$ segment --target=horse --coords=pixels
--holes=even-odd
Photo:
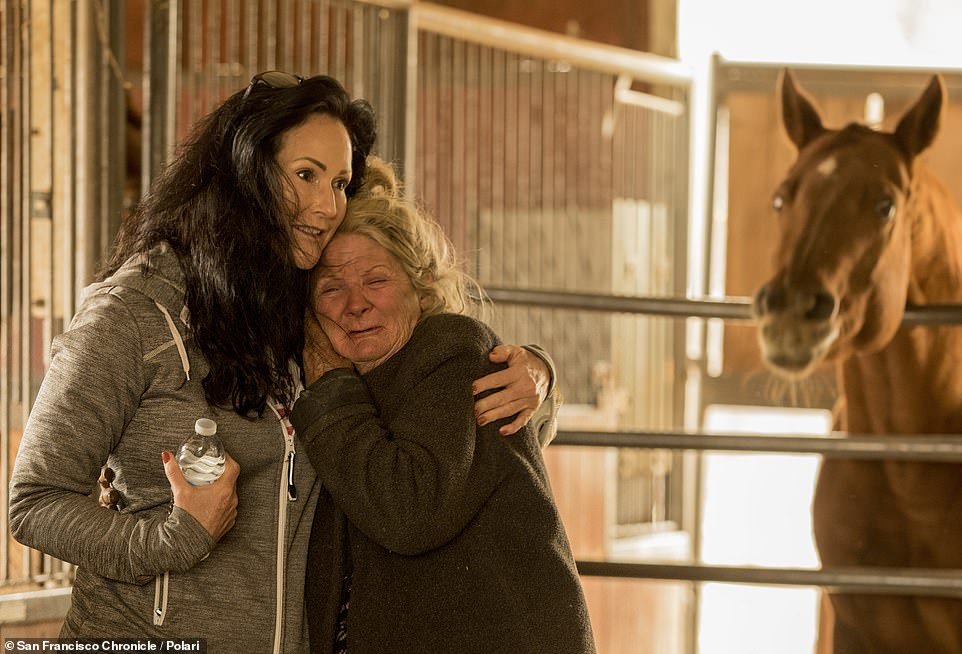
[[[772,198],[772,209],[781,228],[773,276],[754,293],[752,306],[762,357],[768,368],[791,380],[800,380],[822,364],[834,365],[839,395],[834,419],[840,432],[897,435],[962,433],[962,328],[950,326],[902,327],[905,305],[962,304],[962,213],[942,182],[917,158],[936,139],[945,105],[945,83],[937,74],[889,133],[853,123],[839,129],[826,128],[811,97],[800,89],[789,70],[782,70],[779,84],[783,127],[798,153]],[[962,463],[871,461],[825,458],[820,466],[812,503],[813,534],[822,566],[869,566],[943,569],[962,568]],[[886,594],[828,593],[824,605],[819,644],[835,654],[937,652],[941,654],[962,654],[962,599]]]

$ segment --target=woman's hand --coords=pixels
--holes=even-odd
[[[319,317],[311,307],[307,307],[304,321],[305,331],[305,343],[303,353],[305,380],[306,387],[310,385],[328,371],[337,368],[352,368],[352,363],[335,352],[329,338],[325,332]]]
[[[205,527],[216,543],[234,526],[237,514],[238,498],[236,492],[236,483],[241,466],[227,453],[224,473],[214,482],[205,486],[192,486],[185,478],[172,454],[166,450],[163,455],[165,473],[170,483],[173,494],[174,505],[186,511]]]
[[[479,425],[484,425],[496,420],[517,414],[512,422],[501,427],[499,431],[502,435],[512,435],[525,425],[546,397],[550,379],[550,374],[544,361],[524,348],[513,345],[502,345],[494,348],[488,357],[492,362],[509,363],[506,369],[493,373],[475,381],[471,387],[474,395],[493,389],[501,389],[475,402],[475,414]]]

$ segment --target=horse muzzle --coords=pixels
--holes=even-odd
[[[763,360],[775,372],[788,378],[800,378],[807,375],[826,358],[839,333],[837,322],[838,302],[836,296],[821,287],[805,287],[791,286],[777,278],[758,290],[753,298],[752,311],[757,324],[757,332]]]

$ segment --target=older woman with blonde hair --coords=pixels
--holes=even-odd
[[[415,203],[403,197],[399,184],[390,165],[373,155],[368,161],[369,169],[359,193],[358,201],[350,208],[338,235],[356,234],[366,236],[389,252],[402,267],[423,303],[422,318],[442,312],[455,313],[482,317],[486,305],[479,285],[458,267],[453,247],[438,223],[425,217]]]
[[[564,529],[552,496],[536,433],[530,425],[506,439],[497,430],[503,421],[477,426],[471,381],[498,368],[486,354],[501,341],[485,323],[468,316],[476,307],[468,292],[475,284],[456,267],[451,246],[438,226],[401,195],[390,167],[372,159],[362,187],[314,273],[312,302],[316,317],[313,355],[305,359],[310,386],[295,404],[292,421],[324,486],[313,526],[306,589],[312,652],[551,652],[555,654],[595,652],[584,596]],[[333,589],[330,579],[344,580]]]

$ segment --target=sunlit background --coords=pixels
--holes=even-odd
[[[714,50],[732,60],[835,64],[840,65],[887,65],[929,67],[962,67],[962,40],[958,34],[962,22],[962,3],[957,0],[810,0],[803,2],[752,0],[678,0],[679,57],[693,63]]]

